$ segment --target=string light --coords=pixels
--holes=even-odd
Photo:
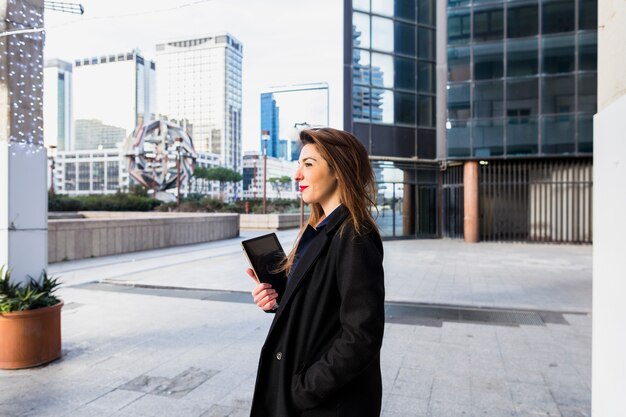
[[[10,104],[9,120],[10,132],[8,146],[12,148],[11,152],[14,156],[18,150],[27,154],[43,152],[43,102],[42,98],[43,90],[43,49],[45,34],[42,29],[44,24],[43,4],[39,7],[27,2],[16,0],[8,0],[5,19],[7,31],[0,40],[0,81],[7,86]]]

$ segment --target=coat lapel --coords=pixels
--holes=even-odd
[[[315,236],[306,250],[296,267],[293,274],[287,283],[285,291],[281,299],[280,306],[276,313],[268,334],[268,338],[276,323],[280,318],[287,304],[290,302],[293,295],[297,291],[300,286],[302,281],[306,278],[309,270],[324,251],[325,246],[330,242],[331,238],[335,231],[343,222],[348,215],[348,210],[342,205],[337,208],[338,213],[333,213],[332,217],[322,232]]]

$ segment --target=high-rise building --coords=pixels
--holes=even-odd
[[[71,149],[73,140],[72,117],[72,64],[61,60],[55,59],[46,61],[44,65],[44,104],[43,108],[44,116],[44,140],[45,146],[54,146],[59,150]]]
[[[131,134],[137,127],[156,117],[155,96],[155,63],[144,59],[137,50],[126,53],[75,60],[73,73],[74,81],[74,118],[76,125],[99,123],[107,129],[81,129],[80,133],[76,131],[73,149],[95,149],[100,145],[104,148],[112,148],[116,146],[110,142],[110,132],[112,128],[122,129],[125,136]]]
[[[354,0],[347,3],[344,15],[344,128],[354,133],[367,147],[378,181],[379,226],[384,237],[437,236],[437,193],[438,181],[436,119],[436,49],[435,0],[384,1]]]
[[[459,166],[446,171],[459,171],[456,183],[465,187],[469,177],[479,178],[471,188],[478,190],[468,199],[479,202],[471,213],[458,202],[448,205],[447,209],[460,217],[481,218],[475,234],[482,240],[518,240],[576,242],[592,242],[591,217],[593,130],[593,117],[597,108],[597,0],[546,0],[538,2],[521,1],[471,3],[465,0],[448,2],[447,73],[447,158],[454,163],[462,163],[465,169],[463,177]],[[463,234],[460,221],[451,224],[444,219],[443,234],[451,236]],[[444,191],[444,200],[453,197]]]
[[[158,71],[157,77],[159,112],[167,117],[177,119],[187,119],[193,126],[193,140],[196,151],[209,152],[219,155],[221,165],[241,171],[242,57],[243,45],[231,35],[226,33],[212,36],[161,43],[156,46]]]
[[[261,93],[261,132],[266,132],[269,137],[267,145],[267,155],[275,158],[279,157],[279,109],[274,98],[273,93]],[[265,144],[262,136],[260,146],[261,152],[263,152]]]
[[[597,0],[492,1],[446,0],[353,0],[344,3],[344,128],[355,133],[368,149],[378,182],[379,225],[384,237],[444,236],[488,240],[591,242],[591,181],[593,138],[593,115],[596,111]],[[440,19],[436,28],[435,9],[447,14],[447,19]],[[468,235],[465,225],[476,225]]]

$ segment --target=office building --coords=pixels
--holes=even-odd
[[[74,120],[77,128],[73,147],[68,150],[85,150],[96,149],[100,146],[109,149],[115,148],[115,144],[112,140],[113,132],[123,132],[123,138],[130,134],[146,121],[154,120],[156,116],[155,89],[155,63],[144,59],[137,49],[132,52],[80,59],[74,62],[73,82],[74,98]]]
[[[591,193],[592,117],[596,110],[596,49],[597,3],[593,0],[547,0],[539,3],[520,0],[506,2],[455,0],[448,1],[418,0],[405,1],[355,0],[346,3],[344,18],[344,126],[362,140],[370,153],[379,186],[379,225],[385,237],[414,237],[443,236],[468,238],[463,219],[474,219],[476,240],[499,240],[591,242]],[[436,27],[435,8],[446,11],[447,18]]]
[[[242,98],[241,87],[243,45],[231,35],[225,33],[212,36],[161,43],[156,46],[158,71],[157,77],[159,113],[178,120],[187,119],[193,126],[193,140],[196,151],[213,153],[219,155],[221,165],[240,171],[241,167],[241,124]]]
[[[59,150],[71,149],[73,144],[72,85],[72,64],[61,60],[54,59],[46,61],[44,65],[43,75],[44,79],[44,102],[43,106],[44,118],[44,143],[46,147],[55,147]]]
[[[263,153],[266,145],[267,156],[278,158],[280,157],[279,144],[279,108],[276,104],[273,93],[261,93],[261,138],[260,149]],[[264,140],[264,135],[268,138]],[[263,142],[267,140],[267,145]]]
[[[571,242],[591,242],[591,182],[593,139],[593,117],[597,108],[597,4],[595,0],[552,0],[539,2],[521,1],[471,3],[465,0],[449,1],[448,14],[447,62],[447,159],[453,163],[460,162],[464,166],[451,169],[459,171],[449,185],[461,185],[460,169],[470,169],[478,174],[477,192],[469,198],[478,200],[478,212],[469,215],[481,219],[478,232],[481,240],[519,240]],[[460,199],[444,191],[444,210],[466,217]],[[460,222],[450,223],[444,220],[443,233],[450,236],[460,235]]]
[[[379,183],[379,210],[378,223],[384,238],[437,236],[437,200],[438,176],[436,121],[436,51],[435,2],[431,0],[392,1],[372,0],[355,0],[345,10],[344,43],[344,128],[354,133],[367,148]]]
[[[119,191],[127,191],[130,183],[124,156],[120,154],[119,149],[103,149],[99,150],[73,150],[57,151],[55,158],[55,169],[53,174],[54,182],[54,189],[56,194],[77,195],[104,194],[113,194]]]

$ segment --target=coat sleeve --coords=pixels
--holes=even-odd
[[[375,233],[359,236],[352,233],[344,233],[337,251],[337,283],[341,301],[339,308],[339,316],[341,327],[341,334],[321,358],[295,376],[292,386],[292,393],[295,404],[301,411],[316,407],[335,394],[346,384],[355,379],[379,356],[384,330],[384,279],[382,245],[379,236]]]

